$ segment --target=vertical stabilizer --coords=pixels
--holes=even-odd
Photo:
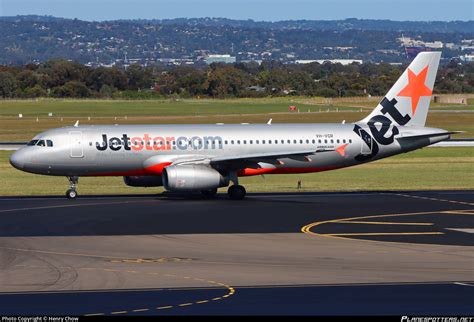
[[[396,124],[408,126],[423,126],[425,125],[435,80],[441,55],[441,52],[423,52],[419,53],[370,115],[360,122],[367,123],[376,116],[383,116],[388,118]]]

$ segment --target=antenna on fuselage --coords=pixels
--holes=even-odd
[[[74,127],[78,127],[79,125],[79,121],[78,119],[74,125]]]

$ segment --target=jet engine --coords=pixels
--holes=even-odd
[[[162,176],[165,189],[172,191],[208,190],[215,189],[219,187],[223,187],[229,185],[229,180],[223,176],[217,171],[210,167],[202,165],[175,165],[164,168]]]
[[[125,184],[129,186],[136,187],[154,187],[163,186],[163,181],[161,176],[124,176],[123,179]]]

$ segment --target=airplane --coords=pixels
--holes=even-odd
[[[24,147],[12,154],[9,162],[17,169],[31,173],[67,177],[70,185],[65,197],[72,199],[77,197],[78,178],[84,176],[122,176],[126,185],[134,187],[152,187],[163,186],[167,191],[184,192],[200,192],[207,197],[215,196],[218,188],[229,186],[228,194],[231,199],[238,200],[245,198],[246,190],[239,183],[239,177],[267,174],[305,173],[327,171],[358,165],[418,149],[450,138],[451,132],[441,129],[425,127],[426,120],[441,53],[437,52],[422,52],[414,59],[381,101],[367,117],[357,122],[336,124],[272,124],[271,120],[266,124],[222,124],[184,125],[79,125],[49,130],[37,135]]]

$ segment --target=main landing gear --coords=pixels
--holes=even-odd
[[[229,178],[230,182],[231,180],[233,184],[228,189],[228,194],[231,200],[241,200],[245,198],[246,193],[246,189],[242,186],[238,184],[238,178],[237,174],[234,172],[229,174]]]
[[[70,189],[67,190],[65,196],[69,199],[75,199],[77,196],[78,195],[76,189],[78,182],[78,177],[76,176],[71,176],[73,177],[68,177],[68,178],[70,185]]]
[[[228,188],[228,194],[231,200],[240,200],[244,199],[245,195],[246,195],[246,191],[244,187],[236,184],[237,185],[233,185]]]

